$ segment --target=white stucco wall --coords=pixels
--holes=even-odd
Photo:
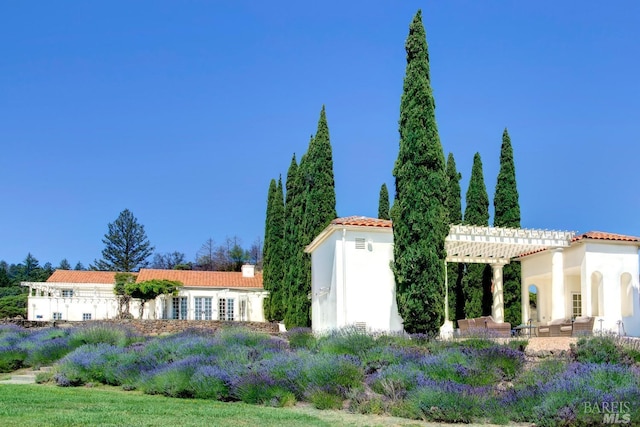
[[[393,235],[391,229],[380,228],[348,227],[337,228],[312,250],[312,330],[323,331],[350,325],[359,324],[372,331],[400,332],[403,330],[395,299],[395,283],[390,263],[393,258]],[[356,248],[357,239],[362,248]]]
[[[342,237],[340,233],[332,233],[312,254],[312,305],[311,309],[312,327],[315,330],[325,330],[337,328],[338,282],[337,278],[340,277],[340,289],[342,289]]]

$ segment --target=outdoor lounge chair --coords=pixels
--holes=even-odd
[[[592,335],[593,331],[593,327],[595,318],[593,317],[588,317],[577,317],[574,319],[572,333],[573,336]]]
[[[541,325],[538,329],[538,337],[556,337],[565,336],[569,337],[572,336],[573,326],[571,320],[561,319],[556,319],[549,322],[545,325]]]
[[[511,324],[507,322],[500,323],[495,321],[492,316],[484,316],[480,318],[484,323],[485,328],[493,335],[501,337],[507,337],[507,338],[511,336]]]
[[[482,316],[484,317],[465,319],[461,319],[457,321],[461,336],[467,336],[474,333],[484,334],[488,332],[489,334],[502,337],[510,337],[511,333],[511,323],[498,323],[490,316]]]

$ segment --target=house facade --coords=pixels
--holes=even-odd
[[[534,324],[543,325],[552,320],[589,316],[595,317],[594,330],[612,331],[640,337],[639,247],[640,238],[593,231],[577,236],[573,233],[556,231],[465,226],[453,226],[444,244],[447,250],[447,262],[474,262],[490,264],[493,270],[493,317],[499,322],[503,322],[502,267],[511,262],[522,262],[521,308],[522,318],[525,323],[531,316],[529,305],[530,289],[537,294],[537,307]],[[394,276],[390,266],[393,259],[393,234],[391,221],[360,217],[349,217],[335,219],[306,249],[312,259],[312,327],[315,332],[354,325],[371,330],[394,332],[402,331],[402,321],[396,305]],[[449,319],[443,327],[458,319]]]
[[[367,218],[352,217],[334,220],[305,250],[312,255],[312,281],[311,298],[312,330],[317,331],[324,331],[351,325],[367,330],[378,331],[401,332],[403,328],[402,319],[398,313],[395,295],[395,280],[389,264],[393,257],[393,235],[390,221]]]
[[[604,232],[589,232],[573,237],[570,247],[539,251],[519,257],[522,267],[522,302],[522,319],[533,319],[534,324],[544,324],[555,319],[572,319],[585,316],[594,317],[594,330],[612,331],[617,333],[640,336],[640,312],[638,247],[640,247],[640,238]],[[529,303],[531,291],[536,293],[536,311],[532,314]]]
[[[164,295],[146,303],[143,314],[144,319],[220,320],[231,321],[249,321],[258,322],[265,321],[263,311],[263,300],[268,294],[262,287],[262,274],[255,272],[254,266],[245,265],[241,272],[221,272],[178,270],[141,269],[138,273],[134,273],[137,282],[156,279],[178,281],[184,285],[177,295]],[[29,287],[28,308],[28,319],[46,321],[63,320],[68,321],[99,320],[115,318],[118,314],[118,301],[114,292],[115,272],[57,270],[46,282],[23,282],[22,286]],[[134,319],[139,317],[140,301],[133,299],[129,306],[129,312]]]

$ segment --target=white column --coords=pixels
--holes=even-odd
[[[556,248],[551,251],[551,309],[551,320],[560,319],[566,319],[566,314],[565,292],[564,279],[563,254],[563,248]]]
[[[453,337],[454,326],[452,321],[449,319],[448,296],[448,286],[447,267],[447,263],[445,259],[444,266],[444,278],[445,276],[444,285],[445,289],[444,308],[444,313],[445,319],[443,324],[440,329],[440,334],[441,338],[445,339],[449,339]]]
[[[503,264],[496,264],[492,265],[493,277],[493,293],[492,316],[495,321],[500,323],[504,322],[504,311],[503,288]]]
[[[530,301],[529,288],[525,281],[523,273],[521,284],[521,323],[526,324],[531,316],[530,313]]]

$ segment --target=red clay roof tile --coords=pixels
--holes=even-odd
[[[361,216],[349,216],[351,217],[346,217],[334,219],[331,224],[335,225],[358,226],[368,227],[391,228],[392,226],[392,221],[380,219]]]
[[[172,280],[181,282],[184,286],[203,287],[238,288],[250,288],[259,289],[263,288],[262,277],[262,273],[255,273],[254,277],[243,277],[241,272],[198,271],[184,270],[141,269],[136,280],[138,282],[156,279]]]
[[[201,287],[240,288],[248,288],[259,289],[263,288],[262,277],[262,273],[258,272],[252,277],[243,277],[241,272],[222,272],[179,270],[141,269],[139,273],[132,273],[137,277],[136,282],[157,279],[172,280],[181,282],[184,286]],[[93,271],[56,270],[47,281],[53,283],[79,283],[102,284],[115,284],[115,272]]]
[[[58,283],[80,283],[103,284],[115,284],[115,272],[101,271],[89,271],[67,270],[56,270],[47,280],[47,282]]]
[[[597,231],[592,231],[576,236],[571,241],[578,241],[583,239],[606,240],[615,241],[636,242],[640,242],[640,238],[638,237]]]

